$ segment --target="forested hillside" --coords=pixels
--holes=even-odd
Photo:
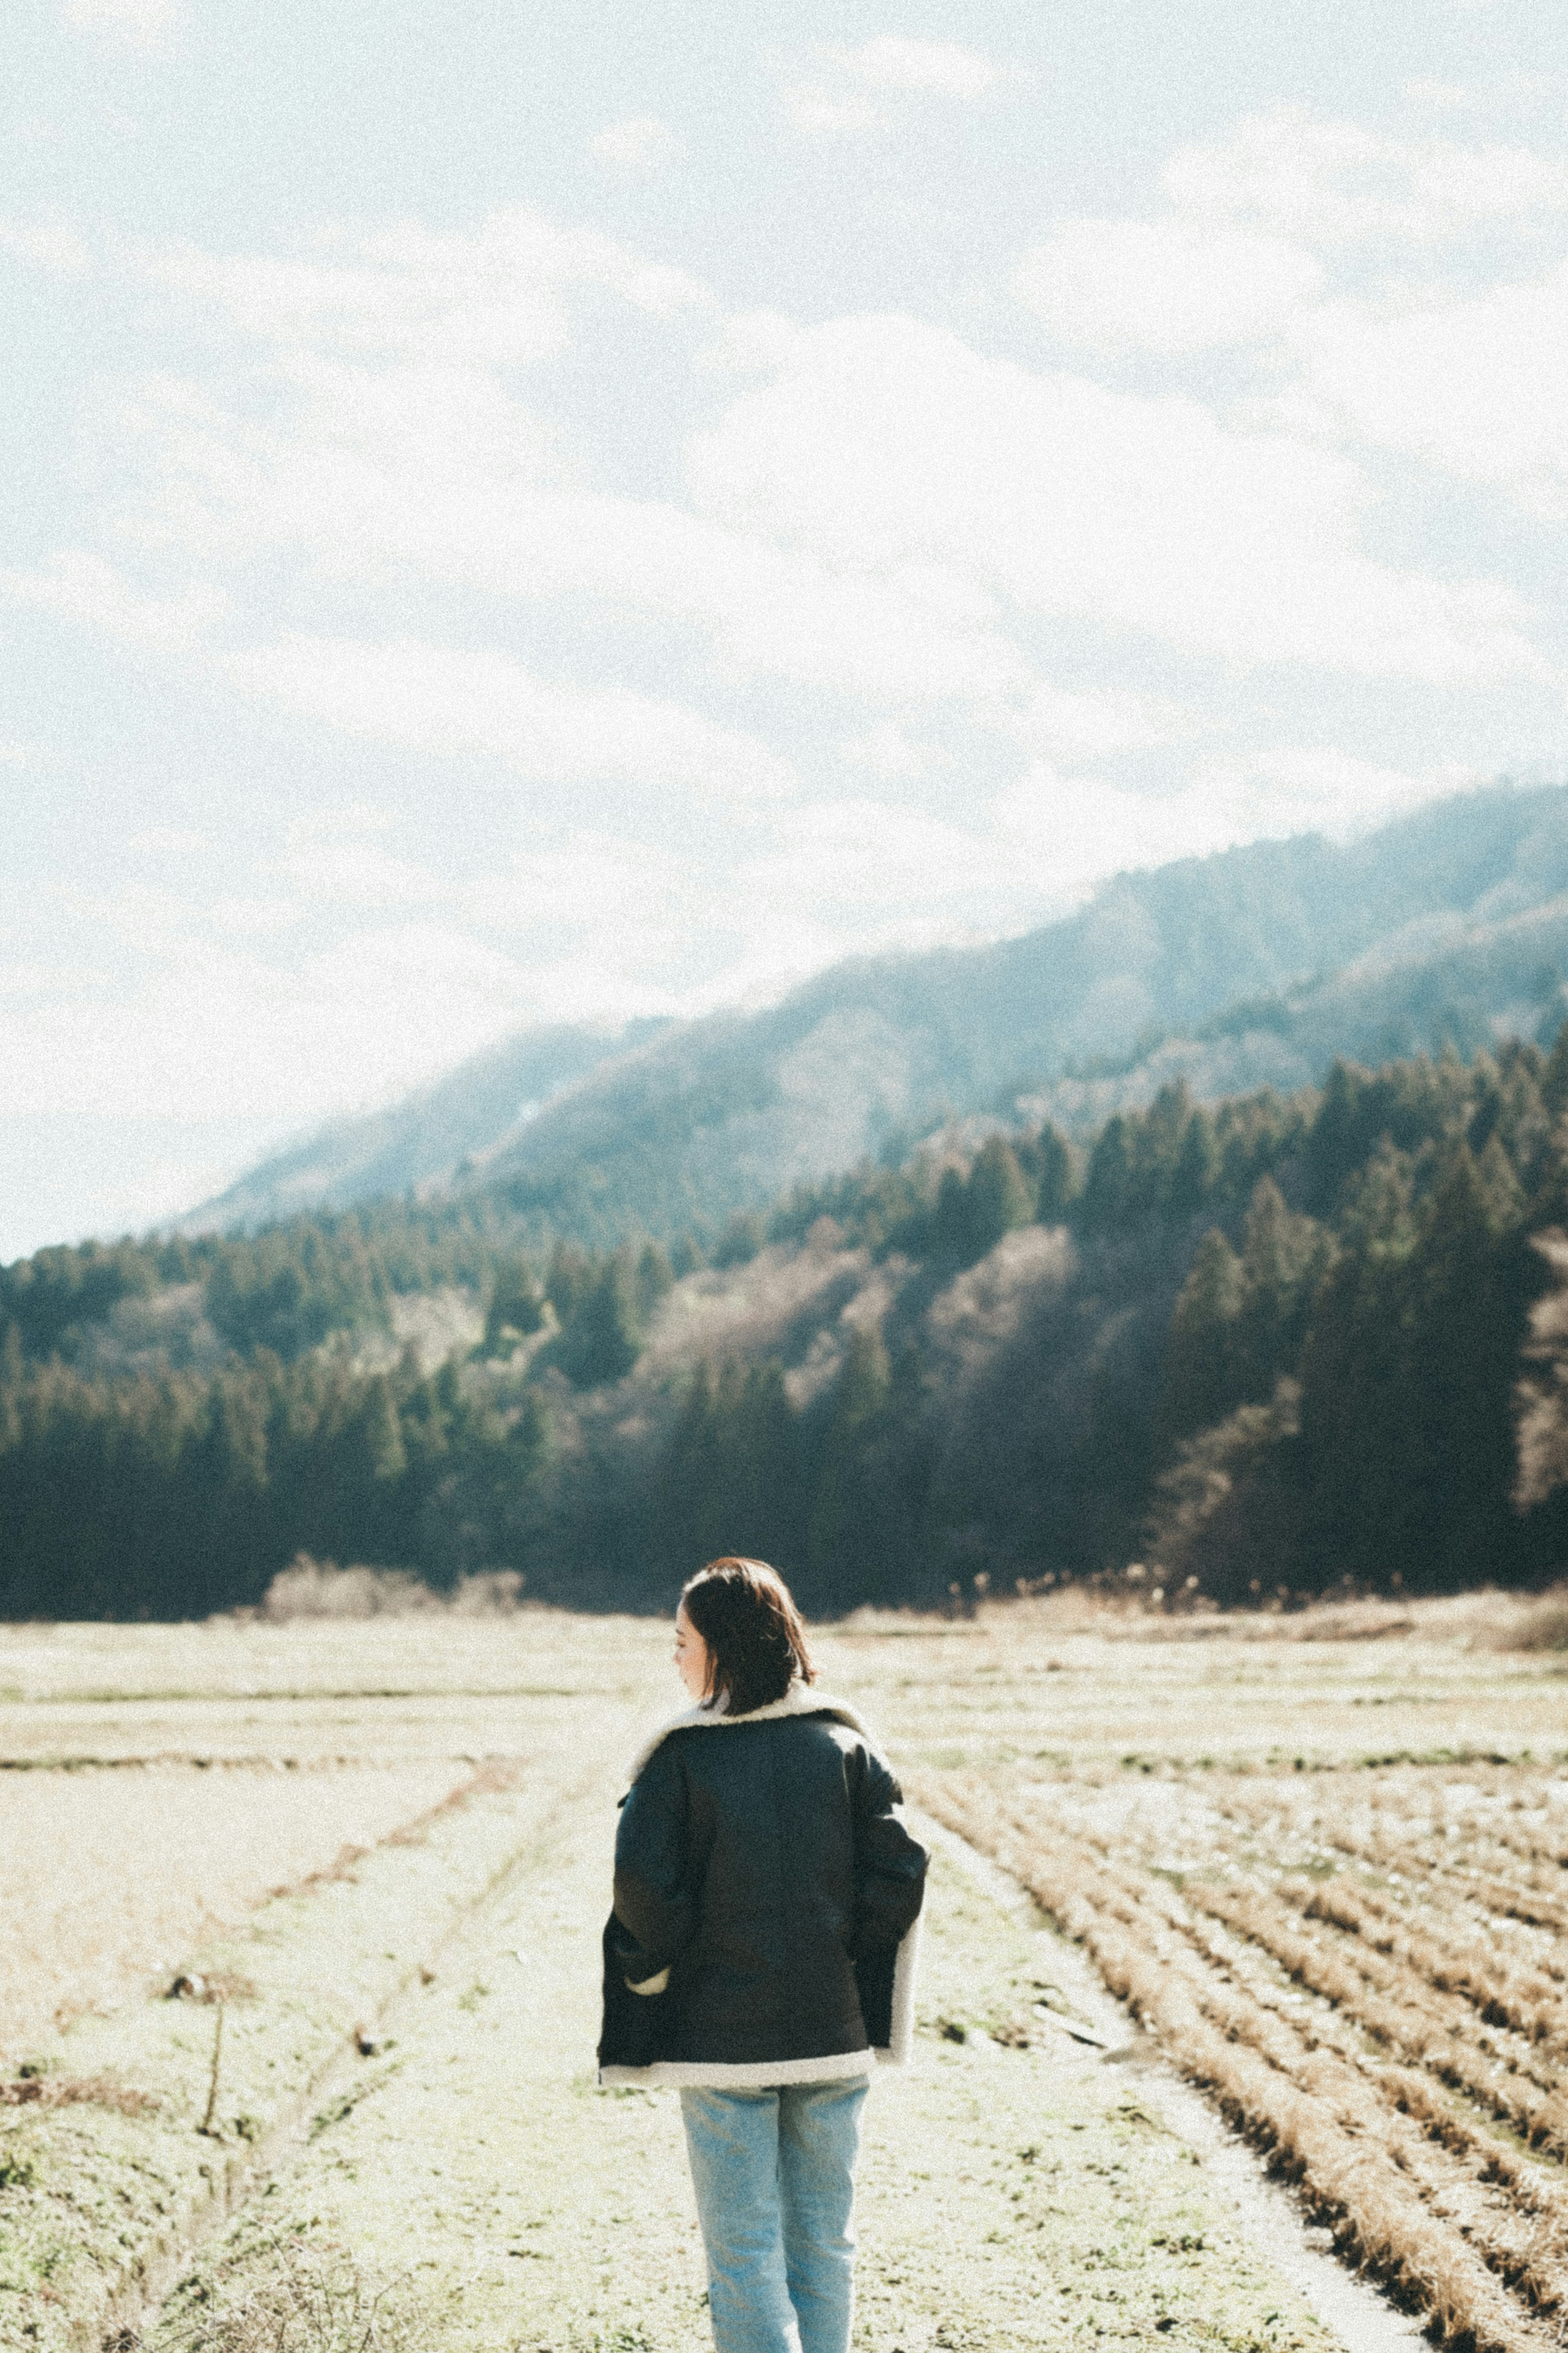
[[[784,1189],[900,1150],[952,1115],[1046,1119],[1086,1137],[1112,1110],[1142,1104],[1181,1074],[1199,1097],[1320,1082],[1337,1055],[1374,1061],[1452,1042],[1467,1054],[1501,1035],[1551,1036],[1568,1008],[1568,791],[1553,788],[1475,792],[1436,804],[1349,847],[1301,837],[1115,878],[1074,916],[997,945],[860,960],[827,971],[767,1010],[679,1024],[637,1023],[616,1038],[583,1029],[533,1032],[479,1059],[406,1104],[366,1121],[348,1122],[263,1166],[186,1222],[190,1230],[255,1227],[310,1208],[338,1208],[413,1189],[453,1198],[503,1187],[507,1212],[536,1250],[561,1235],[600,1249],[645,1231],[670,1240],[689,1228],[716,1229],[736,1210],[763,1209]]]
[[[295,1553],[416,1568],[439,1585],[480,1569],[515,1568],[531,1594],[593,1605],[659,1603],[695,1560],[733,1547],[776,1558],[819,1611],[1033,1580],[1130,1575],[1170,1607],[1321,1591],[1342,1583],[1428,1589],[1545,1576],[1568,1556],[1553,1238],[1568,1221],[1568,1029],[1554,1045],[1334,1068],[1321,1091],[1250,1093],[1208,1108],[1175,1085],[1142,1112],[1115,1113],[1081,1145],[1047,1124],[965,1145],[955,1131],[900,1162],[794,1192],[721,1236],[529,1255],[501,1192],[418,1208],[395,1204],[241,1239],[48,1251],[0,1274],[0,1609],[9,1615],[190,1615],[255,1601]],[[1515,1422],[1532,1432],[1520,1474]]]

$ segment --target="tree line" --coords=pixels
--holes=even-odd
[[[486,1568],[516,1567],[532,1593],[590,1605],[652,1602],[694,1561],[732,1548],[776,1558],[819,1611],[1137,1568],[1162,1595],[1241,1602],[1354,1585],[1421,1590],[1546,1575],[1568,1550],[1563,1490],[1516,1501],[1515,1396],[1531,1309],[1552,1277],[1536,1240],[1568,1221],[1568,1029],[1548,1055],[1531,1044],[1333,1071],[1321,1091],[1201,1105],[1174,1085],[1079,1145],[1050,1128],[946,1144],[789,1194],[768,1213],[596,1251],[561,1237],[547,1253],[519,1250],[503,1199],[393,1205],[228,1240],[172,1240],[43,1252],[0,1272],[0,1612],[12,1616],[187,1616],[253,1602],[295,1554],[415,1568],[438,1585]],[[727,1350],[669,1336],[664,1304],[685,1276],[704,1297],[750,1283],[763,1304],[811,1252],[826,1270],[820,1313]],[[386,1345],[397,1295],[447,1283],[483,1298],[483,1340],[433,1370]],[[209,1340],[185,1362],[103,1350],[122,1302],[197,1301]]]

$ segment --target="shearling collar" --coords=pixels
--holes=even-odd
[[[627,1783],[635,1782],[658,1746],[671,1733],[689,1728],[715,1728],[742,1726],[774,1719],[825,1715],[840,1721],[873,1746],[880,1748],[873,1732],[855,1707],[796,1679],[778,1700],[736,1716],[708,1706],[697,1706],[681,1713],[657,1728],[644,1742],[632,1762]]]

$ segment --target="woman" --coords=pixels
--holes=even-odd
[[[689,1581],[676,1616],[676,1664],[695,1706],[659,1732],[637,1758],[616,1841],[614,1908],[607,1927],[600,2083],[678,2085],[708,2265],[711,2325],[718,2353],[847,2353],[852,2314],[853,2188],[861,2114],[873,2061],[906,2059],[911,2029],[915,1942],[928,1856],[904,1823],[900,1788],[854,1709],[816,1693],[802,1621],[784,1581],[763,1562],[727,1556]]]

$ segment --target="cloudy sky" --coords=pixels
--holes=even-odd
[[[760,998],[847,952],[1026,929],[1116,868],[1317,826],[1340,835],[1477,777],[1564,773],[1563,524],[1568,498],[1568,16],[1549,0],[1183,0],[711,8],[587,0],[7,0],[0,173],[5,526],[0,554],[0,1253],[148,1220],[196,1199],[278,1138],[395,1093],[521,1025]]]

